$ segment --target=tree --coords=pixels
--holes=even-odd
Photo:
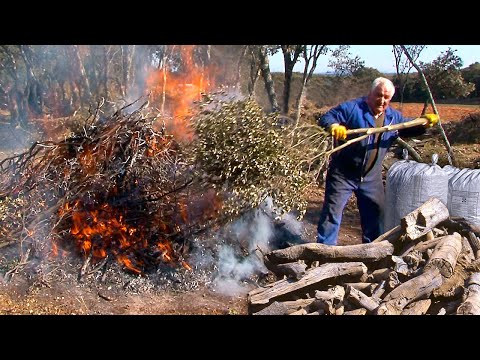
[[[475,97],[475,98],[480,96],[480,62],[476,62],[461,70],[461,73],[465,81],[475,84],[475,90],[471,93],[470,93],[469,97]]]
[[[272,108],[272,112],[276,112],[280,109],[277,102],[274,84],[271,74],[270,69],[268,55],[268,48],[265,44],[258,47],[258,52],[261,72],[264,79],[266,89],[270,103]]]
[[[352,76],[355,73],[360,71],[364,67],[364,63],[359,56],[351,57],[351,54],[348,50],[350,49],[350,45],[341,45],[332,51],[332,58],[327,65],[334,70],[335,75],[342,77]]]
[[[461,58],[454,53],[458,50],[449,49],[442,53],[434,60],[430,63],[420,63],[421,68],[430,87],[433,97],[439,99],[466,97],[475,89],[475,85],[464,80],[461,70],[463,63]]]
[[[326,53],[328,49],[326,45],[313,45],[309,46],[305,45],[302,54],[304,61],[304,69],[302,77],[302,81],[301,85],[297,99],[295,121],[296,125],[298,125],[299,120],[301,112],[302,103],[307,91],[307,85],[312,76],[314,71],[316,67],[319,56]]]
[[[298,61],[300,57],[303,52],[305,45],[281,45],[281,47],[284,59],[284,77],[283,100],[283,108],[282,110],[283,114],[288,115],[289,110],[289,106],[291,86],[293,75],[293,70],[295,65]]]
[[[393,51],[395,59],[396,76],[394,80],[395,85],[397,86],[399,90],[398,92],[400,99],[400,111],[403,105],[404,99],[404,95],[407,84],[409,79],[409,75],[414,66],[410,60],[405,56],[403,51],[400,45],[393,45]],[[404,45],[406,49],[410,55],[413,61],[416,62],[420,54],[425,47],[425,45]]]

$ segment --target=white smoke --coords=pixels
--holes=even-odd
[[[218,274],[214,280],[216,291],[226,295],[237,296],[246,294],[251,288],[251,279],[256,275],[268,272],[262,260],[262,255],[274,249],[275,238],[278,234],[275,228],[275,223],[279,221],[274,219],[275,215],[275,209],[272,201],[269,197],[259,208],[230,225],[227,230],[231,239],[229,245],[225,239],[225,244],[221,246],[218,255],[218,265],[217,263]],[[283,231],[287,230],[292,234],[299,236],[303,228],[302,223],[296,220],[294,216],[289,213],[281,217]],[[246,255],[240,251],[242,246],[248,250]]]
[[[234,249],[229,246],[225,245],[221,247],[219,254],[218,267],[218,276],[214,279],[214,284],[218,292],[226,295],[237,296],[245,294],[249,289],[246,282],[244,280],[248,279],[258,271],[265,271],[265,267],[259,257],[254,254],[251,254],[244,258],[242,258],[236,255]]]

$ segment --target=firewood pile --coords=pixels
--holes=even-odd
[[[450,218],[447,207],[436,198],[430,198],[427,202],[401,219],[401,224],[383,234],[372,243],[342,246],[331,246],[315,243],[302,244],[272,251],[263,256],[266,267],[277,276],[277,281],[251,291],[248,295],[250,314],[261,315],[405,315],[480,314],[480,228],[467,222],[462,218]]]
[[[188,203],[198,195],[191,187],[193,176],[184,159],[178,143],[159,126],[154,127],[155,117],[150,115],[144,104],[134,111],[123,108],[108,117],[104,116],[99,107],[86,119],[82,130],[58,142],[48,141],[35,143],[25,152],[0,161],[0,247],[11,245],[20,245],[24,263],[35,257],[40,258],[67,253],[77,252],[86,259],[80,275],[86,274],[115,259],[127,270],[138,274],[161,263],[182,264],[188,269],[188,264],[181,259],[186,235],[191,230],[187,210]],[[199,226],[209,220],[196,217],[194,226]],[[202,190],[202,196],[206,197],[208,191]],[[212,198],[207,200],[213,207],[214,202]],[[207,217],[207,211],[203,211],[201,215]]]

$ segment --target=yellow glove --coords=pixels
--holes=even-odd
[[[425,114],[420,117],[428,120],[429,121],[426,126],[427,127],[432,127],[438,123],[439,121],[439,116],[435,114]]]
[[[347,130],[345,126],[335,123],[330,126],[330,130],[331,134],[335,137],[336,140],[345,140],[347,136]]]

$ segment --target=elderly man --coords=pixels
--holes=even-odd
[[[385,196],[382,178],[382,162],[389,148],[398,136],[406,137],[422,135],[426,129],[422,125],[397,131],[388,131],[383,133],[371,134],[367,138],[346,147],[333,154],[329,164],[325,187],[325,198],[318,225],[317,242],[329,245],[336,245],[344,208],[352,193],[356,196],[362,228],[362,242],[367,243],[371,242],[383,233],[384,200]],[[389,79],[381,77],[374,80],[367,96],[345,102],[330,110],[318,119],[318,124],[330,131],[337,142],[347,139],[347,129],[378,127],[396,124],[412,120],[411,118],[404,118],[400,112],[388,106],[395,92],[395,87]],[[428,120],[426,127],[430,127],[436,124],[440,118],[434,114],[427,114],[423,116]]]

